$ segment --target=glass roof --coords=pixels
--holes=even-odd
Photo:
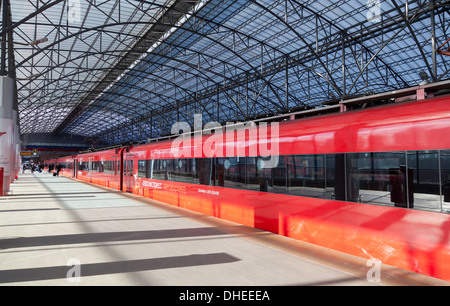
[[[348,98],[415,86],[424,81],[433,82],[449,79],[450,73],[449,56],[437,55],[433,62],[433,18],[437,48],[449,39],[450,1],[435,1],[434,8],[426,1],[340,0],[336,1],[258,0],[209,0],[197,1],[175,19],[165,18],[167,12],[182,12],[177,6],[182,1],[92,0],[50,1],[23,0],[11,2],[13,21],[18,22],[42,8],[57,3],[14,28],[14,41],[25,43],[46,37],[48,42],[33,46],[15,46],[21,126],[21,133],[60,133],[103,138],[112,144],[129,141],[139,141],[170,134],[171,126],[177,121],[193,122],[193,113],[202,113],[204,122],[244,120],[306,108],[319,108],[331,100]],[[159,34],[158,39],[147,41],[145,48],[135,49],[136,41],[151,32]],[[70,22],[71,1],[78,2],[80,9],[79,22]],[[133,52],[137,54],[130,65],[120,65],[120,58]],[[119,71],[112,80],[106,77],[112,70]]]

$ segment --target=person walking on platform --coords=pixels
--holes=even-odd
[[[59,163],[56,167],[56,176],[60,177],[59,176],[59,172],[60,174],[61,168],[62,168],[60,164]]]

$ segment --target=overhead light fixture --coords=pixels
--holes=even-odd
[[[31,46],[35,46],[41,43],[47,42],[49,39],[47,37],[33,41],[29,43],[27,43],[17,42],[13,41],[13,45]],[[0,42],[4,42],[8,43],[8,41],[2,40],[0,40]]]
[[[40,39],[39,39],[32,42],[27,45],[33,46],[37,45],[41,43],[47,42],[48,40],[48,39],[47,37]]]
[[[28,80],[30,80],[40,76],[40,74],[33,74],[35,75],[31,75],[26,78]]]
[[[429,79],[429,77],[427,73],[423,71],[422,70],[419,74],[419,75],[423,81],[428,81]]]

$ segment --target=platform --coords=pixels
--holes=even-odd
[[[275,286],[342,285],[362,286],[371,285],[446,285],[446,282],[382,265],[381,282],[377,283],[368,282],[366,276],[370,268],[365,260],[300,242],[288,238],[199,214],[134,195],[128,194],[62,177],[54,177],[47,173],[20,174],[18,182],[12,185],[12,194],[0,198],[0,285],[132,285],[183,286]]]

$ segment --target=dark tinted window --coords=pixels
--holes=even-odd
[[[233,157],[228,158],[216,158],[217,171],[216,169],[218,179],[217,180],[217,186],[221,186],[229,188],[246,189],[245,180],[245,158]]]
[[[288,194],[309,197],[325,198],[325,155],[301,155],[297,156],[287,156],[287,171],[288,175],[287,179],[288,187]]]
[[[174,160],[173,161],[173,167],[174,169],[171,175],[172,181],[182,182],[189,183],[194,183],[192,167],[192,159],[176,159]]]
[[[440,152],[440,157],[441,179],[441,184],[442,204],[442,210],[446,212],[450,212],[450,150],[444,150]]]
[[[212,159],[204,158],[199,158],[201,159],[196,159],[195,167],[195,171],[193,173],[193,177],[198,184],[207,185],[213,185],[211,184],[212,182],[213,174],[211,170],[212,163]]]
[[[439,211],[441,210],[440,195],[441,189],[440,191],[439,158],[439,151],[416,151],[416,152],[407,152],[408,160],[408,170],[413,173],[413,178],[409,178],[410,183],[407,187],[412,189],[409,194],[413,197],[410,201],[410,208],[413,206],[418,209]]]
[[[345,166],[347,174],[346,184],[347,188],[346,193],[347,201],[382,204],[385,205],[393,205],[401,207],[406,207],[409,196],[406,191],[407,179],[407,172],[404,152],[391,152],[387,153],[357,153],[347,154],[346,164]]]
[[[147,171],[148,171],[148,165],[149,161],[147,160],[139,160],[138,163],[138,177],[145,178],[149,178]]]
[[[269,162],[269,158],[255,157],[246,157],[246,177],[247,189],[250,190],[266,192],[273,192],[272,169],[268,166]]]
[[[336,154],[280,156],[274,159],[258,157],[249,157],[149,160],[139,160],[139,176],[154,179],[249,190],[355,202],[437,211],[450,211],[450,150],[434,151],[391,152],[379,152]],[[98,171],[109,171],[109,162],[92,162],[91,166]],[[78,164],[80,170],[87,169],[88,162]],[[111,166],[113,170],[120,167],[119,162],[113,162]],[[132,161],[128,161],[130,169],[131,175]]]

